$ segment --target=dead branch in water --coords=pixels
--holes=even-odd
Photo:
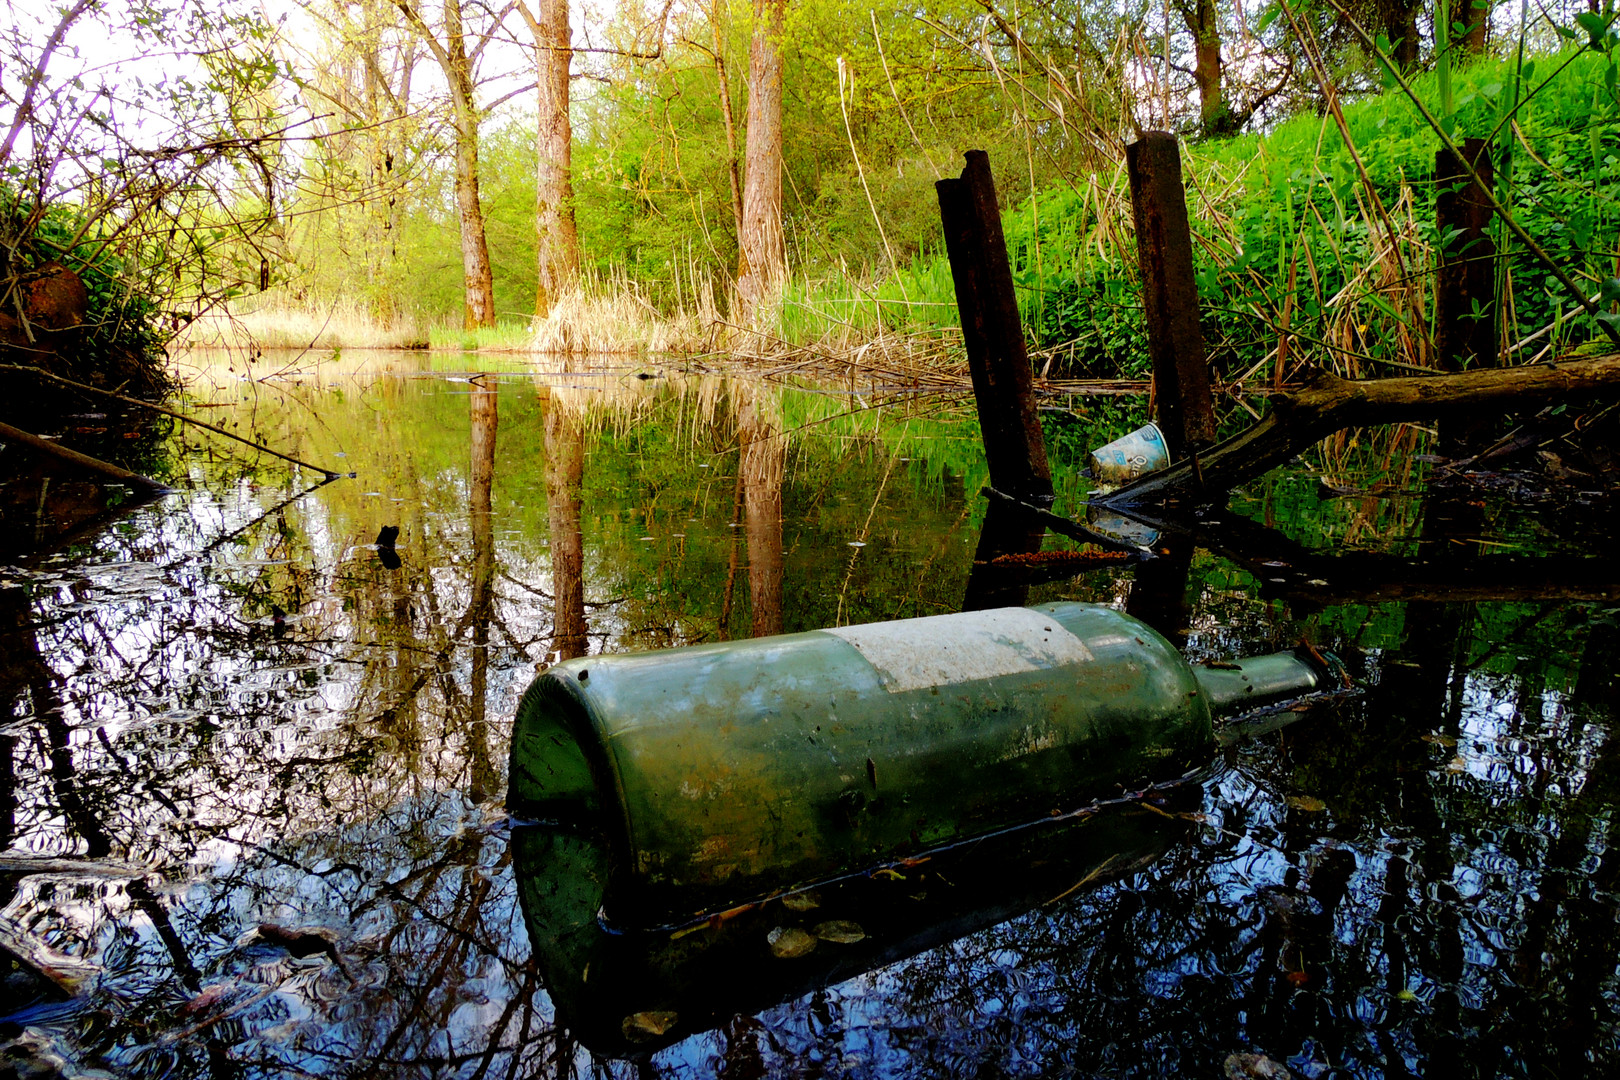
[[[1320,605],[1401,602],[1573,601],[1611,603],[1620,598],[1620,565],[1609,559],[1558,554],[1530,555],[1482,555],[1464,539],[1431,545],[1413,557],[1372,551],[1316,552],[1275,529],[1230,512],[1218,511],[1189,515],[1144,515],[1136,519],[1159,530],[1187,537],[1192,543],[1243,568],[1259,582],[1261,595]]]
[[[14,371],[34,374],[77,390],[88,392],[161,414],[191,425],[196,426],[251,447],[259,451],[322,474],[329,480],[352,475],[323,468],[290,456],[213,425],[140,399],[76,382],[29,365],[0,364],[0,371]]]
[[[1232,488],[1283,464],[1324,437],[1346,427],[1417,421],[1433,421],[1455,416],[1513,412],[1557,403],[1620,396],[1620,354],[1588,359],[1514,368],[1486,369],[1443,375],[1351,381],[1320,372],[1299,389],[1272,396],[1270,413],[1242,433],[1093,501],[1110,507],[1149,502],[1214,502]]]
[[[0,421],[0,441],[15,443],[79,468],[95,473],[110,481],[148,491],[159,492],[167,490],[167,486],[156,480],[130,471],[97,458],[72,450]]]

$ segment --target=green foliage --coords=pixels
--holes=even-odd
[[[1120,29],[1114,8],[1082,4],[1072,20],[1035,8],[1015,28],[1029,49],[1012,49],[1009,28],[988,28],[981,4],[954,0],[927,9],[802,0],[789,6],[784,34],[784,224],[791,277],[774,331],[787,342],[856,341],[881,334],[950,331],[957,323],[949,266],[941,249],[933,181],[961,169],[961,149],[986,148],[995,171],[1019,301],[1032,347],[1055,350],[1051,374],[1141,377],[1147,365],[1127,183],[1109,150],[1133,122],[1115,47]],[[1198,292],[1211,354],[1227,376],[1269,377],[1279,339],[1286,337],[1290,364],[1306,362],[1355,374],[1390,374],[1393,365],[1430,365],[1435,194],[1432,177],[1439,138],[1387,69],[1385,92],[1377,94],[1378,66],[1327,6],[1298,7],[1327,53],[1324,62],[1342,88],[1349,146],[1333,122],[1307,111],[1253,134],[1189,144],[1183,162],[1194,229]],[[723,94],[730,103],[741,155],[753,7],[739,2],[672,11],[658,58],[595,55],[577,60],[596,78],[575,82],[574,202],[588,281],[625,282],[663,314],[724,308],[738,259]],[[1570,47],[1524,61],[1489,60],[1406,77],[1452,137],[1494,139],[1502,198],[1549,254],[1595,294],[1616,275],[1620,130],[1612,15],[1584,16],[1561,30]],[[324,296],[362,291],[379,311],[450,323],[461,306],[460,266],[446,136],[410,118],[375,126],[361,117],[315,163],[332,184],[298,249],[307,289]],[[533,118],[504,115],[484,125],[482,190],[500,315],[518,321],[532,309],[535,272]],[[1511,298],[1501,337],[1512,342],[1568,315],[1574,299],[1504,233],[1503,293]],[[384,157],[394,163],[387,213],[337,194],[366,182]],[[641,50],[656,12],[625,4],[608,37]],[[1560,349],[1582,343],[1598,329],[1583,316],[1568,319],[1547,338]],[[1256,16],[1270,37],[1293,32],[1274,5]],[[1302,109],[1315,91],[1297,87],[1280,99]],[[1062,80],[1034,67],[1045,56]]]
[[[1000,180],[1009,198],[1018,199],[1080,167],[1092,151],[1060,124],[1036,146],[1018,121],[1023,106],[984,65],[979,38],[982,7],[956,0],[931,7],[924,18],[910,7],[853,5],[840,0],[808,0],[790,5],[781,42],[784,66],[784,231],[795,284],[789,307],[814,297],[828,305],[804,327],[816,337],[828,326],[954,325],[923,305],[955,302],[929,257],[940,245],[935,180],[960,171],[963,148],[986,148],[999,161],[1021,163]],[[665,311],[691,303],[697,289],[707,288],[722,302],[736,269],[737,251],[726,131],[709,17],[718,17],[739,157],[743,152],[751,8],[741,3],[691,12],[658,62],[625,62],[576,106],[574,184],[582,251],[596,278],[628,277]],[[1119,106],[1100,97],[1090,106],[1110,116]],[[998,61],[1017,68],[1010,51]]]
[[[1435,237],[1433,172],[1439,140],[1413,103],[1396,92],[1345,104],[1351,148],[1329,119],[1299,116],[1266,133],[1187,146],[1184,159],[1200,304],[1213,358],[1231,378],[1264,363],[1277,343],[1282,312],[1287,309],[1295,358],[1364,374],[1391,374],[1388,362],[1424,365]],[[1548,56],[1523,66],[1524,105],[1513,111],[1514,62],[1486,62],[1452,73],[1454,137],[1505,137],[1509,112],[1515,116],[1511,182],[1499,190],[1518,222],[1595,295],[1615,274],[1620,232],[1620,101],[1606,83],[1615,58],[1586,49]],[[1072,374],[1111,376],[1143,373],[1145,350],[1127,199],[1096,178],[1041,194],[1005,215],[1005,228],[1028,335],[1038,345],[1073,342]],[[1573,299],[1526,249],[1503,235],[1504,283],[1513,319],[1504,337],[1510,342],[1570,314]],[[1357,168],[1358,158],[1400,238],[1393,253]],[[1559,327],[1559,346],[1578,345],[1597,330],[1584,316]],[[1413,85],[1424,101],[1437,99],[1436,77],[1422,76]]]
[[[192,318],[240,294],[247,280],[258,283],[274,247],[275,200],[284,147],[276,87],[288,71],[274,53],[272,30],[257,7],[236,0],[157,6],[145,0],[105,0],[96,4],[65,5],[42,20],[13,8],[0,31],[0,70],[7,72],[5,138],[0,144],[0,298],[9,321],[27,312],[20,302],[50,264],[59,262],[78,275],[90,297],[86,322],[33,340],[20,326],[7,334],[13,361],[34,362],[80,381],[134,395],[160,396],[174,386],[161,354],[163,341]],[[9,409],[83,407],[39,382],[5,398]]]
[[[109,252],[101,229],[87,229],[80,208],[61,202],[42,208],[8,188],[0,188],[0,225],[9,241],[5,278],[12,289],[25,290],[55,263],[77,274],[88,295],[88,307],[81,327],[56,333],[33,328],[41,349],[30,347],[7,353],[5,363],[37,364],[74,381],[141,397],[160,398],[176,385],[167,370],[163,347],[171,328],[153,290],[140,288],[140,275],[121,258]],[[107,409],[105,399],[82,399],[52,383],[5,375],[5,400],[0,413],[25,424],[37,423],[40,410],[51,413],[73,408]],[[4,313],[11,318],[15,310],[8,295]]]
[[[88,358],[109,358],[117,353],[140,362],[158,364],[168,329],[159,323],[164,315],[155,297],[130,287],[131,268],[124,260],[107,252],[100,232],[85,233],[83,216],[75,206],[57,204],[43,211],[32,237],[26,238],[17,246],[36,267],[52,261],[60,262],[78,275],[89,293],[89,308],[84,331],[74,348]],[[21,207],[7,208],[10,214],[22,215]],[[7,193],[6,203],[14,203]]]

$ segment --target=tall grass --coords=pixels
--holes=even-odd
[[[1412,100],[1387,93],[1344,106],[1348,142],[1335,125],[1312,116],[1297,117],[1266,134],[1187,146],[1183,164],[1194,241],[1200,306],[1213,360],[1229,382],[1275,382],[1308,365],[1351,375],[1380,375],[1433,366],[1434,168],[1439,141]],[[1620,252],[1620,111],[1602,86],[1607,57],[1592,52],[1542,57],[1542,85],[1531,70],[1523,81],[1541,88],[1529,106],[1515,110],[1516,60],[1484,63],[1452,74],[1456,137],[1507,133],[1513,139],[1516,183],[1505,190],[1512,215],[1574,276],[1593,291],[1615,274]],[[1075,362],[1092,374],[1141,370],[1143,341],[1128,190],[1116,175],[1092,174],[1007,214],[1006,232],[1028,333],[1040,344],[1071,343]],[[1592,321],[1566,318],[1572,299],[1521,245],[1503,244],[1503,299],[1498,312],[1505,361],[1525,360],[1536,352],[1515,347],[1534,332],[1542,353],[1563,351],[1594,337]],[[1413,90],[1426,101],[1439,92],[1434,75],[1417,79]]]
[[[588,270],[576,287],[556,299],[546,317],[532,320],[527,341],[528,352],[551,355],[697,353],[712,349],[722,327],[711,285],[699,280],[672,310],[661,310],[649,298],[645,289],[621,271],[599,274]]]
[[[530,350],[532,331],[529,322],[508,317],[501,319],[495,327],[481,327],[468,330],[450,327],[434,327],[429,331],[428,342],[430,349],[446,351],[457,350],[467,352],[525,352]]]
[[[251,350],[416,349],[429,347],[429,332],[414,319],[402,316],[391,320],[381,320],[355,298],[339,298],[325,302],[296,299],[276,289],[238,300],[194,319],[170,342],[170,348]]]

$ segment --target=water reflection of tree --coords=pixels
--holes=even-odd
[[[492,762],[488,740],[488,681],[490,662],[490,626],[494,613],[494,586],[496,571],[492,499],[496,459],[498,422],[498,384],[491,379],[474,379],[470,402],[470,449],[468,518],[473,540],[471,595],[466,617],[471,626],[470,695],[467,722],[471,780],[468,797],[475,805],[499,793],[499,774]]]
[[[365,1054],[398,1061],[421,1056],[429,1072],[466,1072],[451,1060],[484,1033],[493,1070],[552,1045],[547,1004],[527,975],[499,838],[485,826],[480,801],[501,791],[490,719],[508,717],[527,668],[495,660],[500,646],[523,646],[504,627],[529,595],[499,596],[493,516],[495,393],[473,394],[471,471],[452,514],[439,478],[407,480],[396,506],[409,541],[399,570],[381,565],[359,527],[334,535],[324,506],[294,503],[255,523],[256,492],[191,497],[192,511],[105,536],[80,571],[23,575],[24,587],[0,588],[0,690],[6,718],[2,848],[78,859],[82,872],[4,873],[6,917],[62,951],[101,959],[110,973],[80,1011],[50,1033],[73,1060],[106,1063],[121,1073],[158,1068],[179,1075],[229,1075],[258,1063],[285,1073],[351,1073]],[[242,936],[261,921],[293,928],[321,924],[338,932],[334,955],[301,960]],[[459,1015],[481,996],[506,1001],[506,1025]],[[211,561],[212,533],[239,537]],[[125,877],[130,863],[151,866],[155,878]],[[88,1022],[90,1042],[72,1033]]]
[[[768,389],[739,383],[733,391],[736,403],[739,450],[739,487],[742,497],[747,545],[751,627],[752,637],[783,633],[783,488],[787,443],[777,405]]]
[[[554,390],[550,393],[545,415],[546,488],[549,531],[549,549],[553,599],[552,651],[559,662],[586,654],[587,649],[584,580],[584,543],[581,525],[582,489],[585,453],[582,407],[571,395]]]
[[[285,493],[214,479],[174,512],[104,536],[74,564],[5,573],[20,586],[0,589],[0,837],[9,851],[104,859],[76,874],[2,872],[4,916],[62,950],[101,960],[108,973],[81,1013],[38,1027],[74,1061],[126,1075],[683,1075],[836,1072],[896,1075],[1219,1074],[1226,1053],[1254,1049],[1348,1075],[1600,1073],[1616,1065],[1614,899],[1620,856],[1620,746],[1612,739],[1617,633],[1596,611],[1480,604],[1413,694],[1406,676],[1425,669],[1423,625],[1378,640],[1372,692],[1235,750],[1209,783],[1196,838],[1120,886],[1068,899],[675,1048],[642,1067],[591,1062],[555,1026],[528,959],[497,809],[502,726],[550,635],[575,612],[583,641],[586,585],[608,597],[643,590],[599,616],[618,641],[684,616],[683,634],[712,628],[734,477],[715,480],[722,506],[682,555],[635,547],[659,485],[690,463],[639,459],[672,445],[630,425],[585,466],[586,418],[549,402],[542,419],[525,396],[478,394],[411,417],[420,441],[388,444],[400,468],[253,520]],[[883,459],[826,453],[803,486],[784,467],[780,493],[796,552],[792,618],[813,618],[815,591],[843,573],[843,540],[870,515]],[[1229,654],[1280,633],[1289,613],[1257,601],[1255,583],[1214,560],[1195,560],[1195,648]],[[929,527],[959,554],[931,599],[959,592],[967,548],[949,527],[971,501],[906,487],[896,470],[878,517],[889,532]],[[335,949],[300,959],[248,938],[259,923],[333,928]],[[403,566],[389,571],[367,545],[381,522],[401,525]],[[549,558],[556,595],[573,579],[578,596],[555,610],[538,541],[562,507]],[[701,496],[664,494],[662,522],[700,517]],[[733,436],[726,420],[705,432],[702,461],[718,460]],[[1112,599],[1111,586],[1080,583],[1046,590]],[[504,496],[531,471],[529,509]],[[1399,610],[1341,615],[1398,626]],[[873,578],[874,605],[906,592]],[[155,868],[134,881],[113,871],[130,862]],[[558,490],[540,520],[538,489]]]

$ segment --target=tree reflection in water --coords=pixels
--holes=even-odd
[[[101,976],[72,1003],[38,1006],[0,1027],[12,1053],[134,1076],[1220,1075],[1230,1053],[1264,1053],[1304,1076],[1604,1074],[1616,1066],[1616,877],[1620,752],[1611,736],[1619,644],[1612,613],[1595,604],[1485,603],[1447,610],[1446,631],[1395,604],[1299,610],[1262,597],[1265,582],[1199,550],[1188,568],[1188,650],[1199,656],[1265,651],[1309,633],[1318,644],[1366,651],[1368,691],[1316,705],[1301,723],[1235,744],[1210,769],[1186,837],[1118,882],[1075,892],[956,939],[693,1036],[642,1061],[600,1061],[560,1029],[530,954],[501,806],[506,735],[517,698],[549,652],[720,639],[736,521],[747,551],[752,629],[826,626],[843,602],[846,622],[933,613],[960,605],[976,541],[978,475],[943,421],[924,444],[850,431],[776,436],[813,417],[797,399],[710,383],[587,382],[574,372],[542,400],[529,381],[381,380],[342,394],[331,384],[256,389],[254,422],[295,434],[313,461],[345,449],[361,476],[276,508],[298,486],[271,473],[197,463],[184,491],[67,553],[0,569],[0,897],[13,938],[99,964]],[[1124,597],[1129,570],[1032,587],[1030,601]],[[382,525],[400,525],[399,568],[389,569],[369,544]],[[1530,536],[1491,521],[1497,543]]]
[[[751,636],[760,637],[783,633],[783,542],[782,527],[784,471],[787,455],[786,437],[771,393],[755,388],[737,387],[732,392],[737,402],[737,423],[739,446],[739,487],[742,494],[749,566]]]
[[[556,662],[586,654],[587,647],[584,596],[584,545],[581,527],[581,490],[584,468],[584,436],[580,404],[565,390],[555,389],[550,391],[545,417],[546,503],[548,512],[550,566],[554,601],[552,651]]]

